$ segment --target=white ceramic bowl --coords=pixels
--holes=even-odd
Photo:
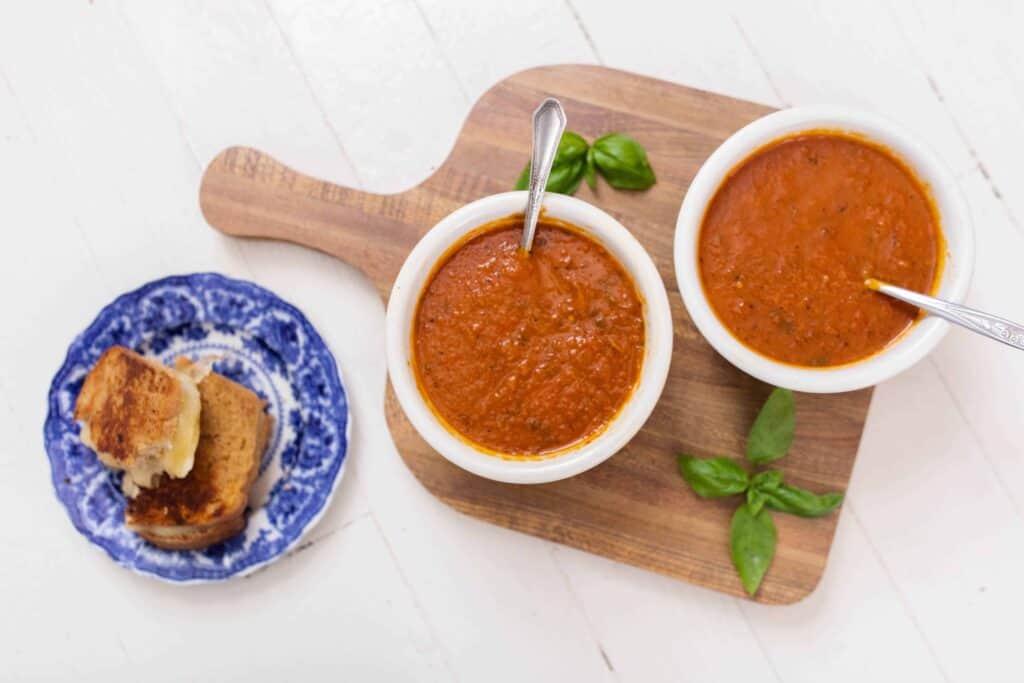
[[[691,318],[702,334],[717,351],[739,369],[769,384],[805,392],[826,393],[849,391],[877,384],[907,369],[930,352],[948,331],[949,323],[934,317],[924,317],[882,351],[861,361],[830,368],[799,367],[770,359],[746,347],[721,323],[707,301],[700,278],[697,258],[698,238],[706,208],[728,173],[764,144],[801,132],[824,129],[850,132],[864,136],[884,146],[904,160],[929,187],[938,210],[947,253],[936,296],[956,302],[962,301],[968,290],[974,259],[974,239],[968,211],[951,173],[934,154],[912,136],[885,120],[872,115],[831,107],[803,107],[779,111],[754,121],[728,138],[704,163],[687,191],[677,220],[674,249],[676,274],[681,295]]]
[[[407,417],[419,433],[436,451],[456,465],[483,477],[508,483],[545,483],[569,477],[596,466],[620,450],[638,431],[651,413],[661,394],[667,375],[671,358],[673,331],[670,308],[663,282],[648,254],[627,229],[607,213],[578,199],[563,195],[547,194],[543,203],[546,215],[576,225],[608,249],[628,271],[643,298],[646,329],[645,355],[639,383],[630,398],[611,423],[596,438],[544,459],[528,460],[504,459],[477,449],[454,435],[438,420],[425,401],[417,385],[411,363],[411,331],[418,299],[433,268],[448,249],[465,235],[487,223],[523,211],[527,192],[509,192],[483,198],[460,208],[442,220],[427,233],[414,248],[400,270],[389,299],[386,320],[386,338],[388,370],[395,393]]]

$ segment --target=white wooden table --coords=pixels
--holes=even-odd
[[[874,110],[917,130],[956,172],[973,213],[979,253],[970,304],[1024,320],[1019,281],[1024,244],[1024,188],[1018,168],[1024,148],[1024,9],[1016,2],[665,2],[661,0],[412,0],[217,2],[71,0],[0,4],[0,288],[5,316],[0,340],[0,680],[119,680],[800,681],[1022,681],[1019,619],[1024,605],[1024,451],[1021,436],[1024,355],[955,329],[930,359],[877,390],[827,572],[814,595],[791,608],[763,608],[458,515],[432,498],[405,469],[383,424],[383,305],[361,275],[330,258],[291,246],[228,240],[206,227],[197,206],[197,185],[205,162],[229,143],[251,144],[310,174],[374,191],[398,190],[418,182],[442,161],[474,99],[502,76],[544,62],[597,62],[777,106],[829,102]],[[334,350],[351,396],[355,426],[350,466],[335,501],[302,550],[248,579],[184,590],[122,571],[75,532],[52,492],[41,436],[47,386],[73,336],[115,295],[161,275],[211,269],[262,283],[303,308]]]

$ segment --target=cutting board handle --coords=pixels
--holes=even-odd
[[[406,256],[429,225],[405,219],[412,215],[422,215],[420,203],[431,203],[430,191],[417,187],[402,193],[387,195],[369,193],[319,180],[299,173],[258,150],[244,147],[231,147],[218,154],[209,164],[202,177],[199,196],[202,213],[212,227],[229,235],[284,240],[314,248],[332,255],[362,270],[374,283],[385,299]]]

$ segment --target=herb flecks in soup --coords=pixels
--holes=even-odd
[[[645,334],[642,302],[632,281],[619,262],[600,245],[565,224],[542,216],[531,253],[520,250],[523,216],[514,216],[486,225],[442,260],[421,295],[413,326],[413,365],[420,387],[436,414],[465,439],[503,455],[528,457],[550,453],[595,436],[616,416],[638,381],[643,362]]]
[[[746,345],[771,358],[801,366],[833,366],[861,360],[883,349],[918,319],[917,309],[866,289],[865,279],[874,278],[926,293],[933,291],[941,261],[942,242],[936,211],[925,188],[905,165],[885,149],[839,133],[822,132],[791,137],[762,149],[738,166],[718,189],[705,214],[699,240],[699,265],[705,294],[719,319]]]

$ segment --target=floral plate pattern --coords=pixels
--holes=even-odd
[[[166,277],[126,293],[107,306],[69,348],[66,359],[51,384],[44,438],[55,491],[77,529],[119,564],[140,573],[177,583],[215,581],[251,572],[285,554],[322,515],[343,473],[351,420],[346,396],[333,356],[302,312],[259,285],[210,273]],[[118,343],[169,365],[181,354],[193,359],[217,355],[213,370],[250,388],[267,401],[274,428],[253,489],[245,531],[223,542],[198,551],[171,551],[157,548],[125,528],[121,475],[105,467],[79,439],[80,426],[73,419],[74,404],[87,373],[106,349]]]

